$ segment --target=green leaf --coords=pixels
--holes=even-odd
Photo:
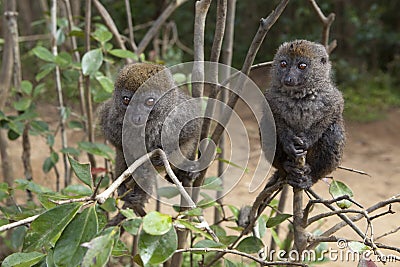
[[[185,74],[181,73],[174,73],[173,76],[174,81],[178,84],[177,85],[183,84],[187,82],[187,78]]]
[[[81,184],[72,184],[63,189],[62,188],[62,193],[65,194],[69,195],[82,196],[89,196],[93,194],[92,190],[85,186]]]
[[[351,189],[345,184],[342,182],[335,180],[333,180],[330,185],[329,188],[329,192],[332,196],[333,198],[337,198],[346,195],[350,197],[353,197],[353,193]],[[337,206],[343,209],[348,208],[350,207],[352,203],[348,200],[343,199],[345,200],[336,201]]]
[[[128,219],[133,219],[137,218],[137,217],[132,209],[128,208],[129,209],[124,209],[120,210],[120,213]]]
[[[20,135],[19,133],[14,131],[15,130],[10,129],[7,134],[7,137],[11,140],[13,141],[14,140],[18,139]]]
[[[23,190],[28,190],[32,192],[37,194],[48,193],[52,192],[52,190],[48,188],[36,183],[32,181],[29,181],[25,179],[17,179],[16,181],[15,179],[16,189]]]
[[[237,240],[238,238],[238,236],[233,235],[229,235],[227,236],[223,236],[219,237],[220,242],[225,245],[227,246],[231,244]]]
[[[130,51],[121,49],[112,49],[114,50],[110,50],[109,53],[114,56],[121,58],[131,58],[135,60],[137,60],[139,59],[137,55],[134,53]]]
[[[284,214],[278,214],[277,216],[269,218],[267,222],[266,223],[266,227],[269,228],[273,227],[281,223],[292,216],[291,214],[286,214],[282,213]]]
[[[23,98],[18,101],[13,103],[13,107],[17,110],[19,111],[23,111],[27,110],[30,106],[32,102],[33,101],[29,98]]]
[[[25,226],[19,226],[12,231],[11,238],[11,248],[16,251],[21,249],[20,248],[22,247],[24,239],[25,236],[28,228]]]
[[[79,141],[78,146],[80,149],[92,154],[100,156],[110,160],[113,160],[114,156],[114,152],[111,148],[104,144],[98,143],[84,142],[80,142]]]
[[[26,80],[22,80],[24,81],[21,81],[21,88],[22,92],[26,93],[25,94],[30,96],[32,92],[33,88],[33,86],[31,82]]]
[[[91,50],[84,54],[81,65],[82,65],[82,71],[84,75],[93,75],[98,71],[102,64],[103,60],[103,55],[101,50],[99,49],[93,49],[95,50]]]
[[[113,36],[112,33],[105,29],[99,28],[97,28],[92,34],[93,38],[100,42],[100,43],[104,43],[112,39]]]
[[[79,210],[82,204],[78,203],[70,203],[63,205],[57,206],[47,211],[42,214],[32,222],[24,241],[23,250],[27,252],[38,250],[47,249],[54,246],[57,241],[65,228],[75,216]]]
[[[79,156],[80,152],[78,149],[71,147],[67,147],[60,150],[60,152],[64,154],[69,154],[77,156]]]
[[[33,90],[33,96],[34,98],[38,96],[40,94],[46,89],[46,84],[44,83],[39,83],[38,86],[37,84]]]
[[[250,254],[257,253],[261,250],[264,246],[263,242],[258,238],[253,236],[249,236],[251,237],[247,237],[240,242],[237,246],[236,249],[239,251]]]
[[[104,210],[108,212],[115,212],[117,210],[116,205],[116,200],[113,198],[108,198],[104,203],[99,206]]]
[[[218,242],[216,242],[212,240],[204,239],[205,240],[201,240],[194,245],[193,247],[196,248],[225,248],[227,247],[223,244]],[[196,254],[200,254],[207,253],[206,249],[205,251],[196,252]]]
[[[177,235],[174,228],[172,226],[168,232],[161,236],[156,236],[146,233],[143,229],[140,233],[139,237],[138,246],[139,254],[142,260],[144,265],[153,264],[158,264],[164,262],[173,255],[178,246],[177,239]]]
[[[54,135],[50,134],[49,133],[46,137],[46,144],[51,147],[53,147],[55,142],[55,138]]]
[[[40,72],[35,76],[35,80],[38,81],[42,80],[45,77],[55,69],[56,65],[57,64],[51,63],[47,63],[40,67]],[[36,97],[38,94],[35,90],[34,96]]]
[[[209,177],[205,179],[204,184],[200,187],[203,189],[214,190],[218,191],[222,191],[223,190],[222,183],[223,185],[221,178],[217,177]]]
[[[238,208],[232,205],[228,205],[228,206],[236,220],[238,220],[239,215],[240,211]]]
[[[41,264],[40,267],[57,267],[54,262],[54,258],[53,254],[54,254],[53,250],[49,250],[47,253],[47,255],[44,263]]]
[[[69,121],[68,123],[68,127],[72,129],[83,129],[84,127],[83,123],[80,121]]]
[[[249,169],[241,166],[230,161],[222,158],[217,158],[217,160],[225,163],[232,166],[240,169],[246,172],[247,174],[249,171]]]
[[[203,208],[203,209],[214,206],[218,206],[219,205],[212,197],[208,195],[203,192],[200,193],[204,198],[197,203],[197,206]]]
[[[105,91],[109,93],[112,93],[114,89],[114,85],[112,80],[110,78],[100,75],[102,76],[96,76],[96,79],[100,84]]]
[[[32,130],[34,130],[38,132],[39,133],[43,133],[49,131],[49,126],[46,122],[42,121],[34,120],[36,121],[32,121],[30,124],[32,128]]]
[[[46,256],[45,254],[37,252],[33,252],[27,253],[19,252],[10,255],[4,259],[1,266],[4,267],[29,267],[34,265],[37,263]]]
[[[72,169],[75,174],[78,178],[80,180],[91,188],[93,188],[92,179],[91,168],[90,163],[84,163],[86,164],[80,163],[71,157],[69,156],[68,155],[68,159],[70,163]]]
[[[266,232],[267,226],[266,228],[266,224],[268,220],[268,216],[264,214],[262,214],[257,220],[259,235],[260,238],[263,238]]]
[[[65,35],[62,29],[58,29],[56,32],[56,42],[57,46],[59,46],[63,44],[65,40]]]
[[[172,227],[172,218],[170,215],[162,214],[156,211],[152,211],[147,214],[143,219],[143,230],[147,233],[151,235],[162,235],[168,232]]]
[[[48,192],[50,193],[43,193],[38,195],[38,198],[40,202],[45,209],[49,209],[53,208],[58,205],[53,202],[49,200],[51,199],[52,200],[60,199],[64,200],[65,199],[64,195],[62,198],[61,196],[53,192]]]
[[[52,152],[50,156],[51,157],[46,158],[45,162],[43,163],[42,170],[46,173],[48,173],[55,165],[58,162],[59,158],[57,153],[56,152]]]
[[[70,66],[71,63],[72,65],[72,58],[70,54],[66,52],[62,51],[55,57],[55,63],[61,67],[62,68],[66,68]]]
[[[107,92],[104,90],[100,90],[97,92],[96,93],[93,98],[93,101],[97,103],[101,103],[111,98],[112,97],[112,93]]]
[[[183,225],[184,227],[188,229],[193,233],[197,233],[211,240],[213,239],[211,235],[205,231],[195,226],[196,223],[180,219],[176,219],[175,222],[176,222]]]
[[[115,237],[119,235],[119,227],[113,227],[112,230],[105,234],[100,236],[93,239],[89,242],[82,244],[88,249],[83,259],[81,266],[84,267],[100,267],[105,266],[108,261],[112,251],[115,241]]]
[[[174,186],[165,186],[167,187],[162,187],[157,190],[159,196],[162,197],[166,197],[164,198],[170,199],[180,194],[178,189]]]
[[[128,232],[133,235],[137,235],[141,224],[142,222],[142,218],[136,218],[126,221],[124,221],[122,225],[124,229]]]
[[[33,50],[34,55],[43,60],[49,62],[53,62],[55,58],[55,57],[48,49],[41,46],[36,46],[38,47],[33,48],[32,52]]]
[[[192,209],[184,211],[183,214],[189,216],[201,216],[203,214],[202,209],[197,207],[197,208]]]
[[[54,259],[57,266],[78,266],[82,260],[87,250],[88,249],[80,245],[85,242],[89,242],[97,233],[98,229],[98,221],[94,206],[91,207],[86,209],[82,213],[77,215],[65,229],[62,234],[59,240],[58,240],[54,249]]]
[[[224,266],[227,267],[237,267],[237,265],[231,261],[230,261],[226,259],[224,259]]]
[[[112,256],[116,257],[125,256],[130,256],[129,254],[129,250],[126,244],[119,239],[117,239],[114,244],[114,246],[112,252]]]

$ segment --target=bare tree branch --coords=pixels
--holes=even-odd
[[[87,118],[86,109],[85,96],[83,82],[83,75],[81,69],[79,72],[78,84],[79,96],[81,113],[84,118]],[[64,0],[65,6],[66,6],[66,10],[68,22],[68,28],[69,32],[71,32],[74,25],[72,13],[70,0]],[[74,58],[77,63],[80,63],[81,61],[80,55],[78,49],[76,37],[72,35],[71,40],[72,48],[74,52],[73,53]],[[85,121],[85,129],[84,129],[87,133],[88,128],[87,121]]]
[[[58,99],[60,112],[59,117],[60,115],[60,129],[62,148],[64,149],[68,147],[67,135],[65,125],[66,121],[66,108],[65,110],[63,95],[62,90],[60,69],[57,64],[55,67],[55,80]],[[57,0],[52,0],[51,11],[51,32],[52,38],[51,40],[52,52],[55,57],[58,53],[57,42]],[[64,184],[66,187],[70,183],[69,179],[70,177],[69,173],[70,171],[68,163],[67,155],[63,153],[64,177]]]
[[[12,24],[16,23],[16,5],[15,1],[8,1],[10,0],[2,2],[4,3],[4,15],[2,19],[3,23],[3,30],[4,42],[2,54],[2,58],[0,78],[0,110],[4,110],[3,109],[8,98],[9,91],[11,87],[11,81],[13,72],[11,67],[14,63],[13,52],[13,45],[11,35],[11,29],[13,26]],[[0,150],[1,160],[2,174],[6,183],[10,186],[13,184],[13,171],[12,166],[8,152],[8,145],[7,140],[2,129],[0,129]]]
[[[126,47],[123,41],[123,38],[121,38],[121,35],[118,30],[111,16],[106,9],[100,2],[99,0],[89,0],[94,2],[93,3],[103,19],[106,25],[112,33],[116,40],[118,45],[121,49],[126,50]],[[131,58],[126,58],[126,62],[128,63],[132,63],[133,62]]]
[[[330,28],[332,24],[335,19],[335,13],[330,13],[327,18],[323,13],[318,5],[315,0],[309,0],[313,8],[317,14],[319,18],[323,24],[322,40],[322,44],[324,45],[327,50],[328,54],[329,54],[335,49],[337,45],[337,40],[333,40],[330,44],[329,42],[329,38]]]
[[[141,41],[138,46],[137,50],[135,51],[137,55],[139,55],[143,53],[147,46],[154,37],[158,32],[160,28],[163,24],[174,11],[177,8],[182,4],[186,2],[188,0],[173,0],[162,13],[153,24],[153,25],[146,34]]]
[[[137,46],[134,40],[134,35],[132,22],[132,18],[130,2],[129,0],[125,0],[125,3],[127,15],[128,28],[129,34],[129,39],[131,46],[134,51],[137,50]]]
[[[0,233],[4,231],[12,229],[19,226],[27,224],[35,220],[40,215],[35,215],[12,223],[1,226],[0,227]]]
[[[231,67],[232,62],[233,48],[234,32],[234,28],[236,8],[236,0],[228,0],[227,4],[226,27],[223,45],[221,53],[221,63]],[[223,172],[224,174],[225,164],[221,159],[218,163],[218,175],[222,182],[222,186],[224,185]],[[222,158],[225,158],[225,136],[223,133],[220,138],[219,147],[221,151],[219,156]],[[221,77],[222,75],[222,80],[226,80],[231,74],[230,68],[226,67],[222,69]],[[225,103],[228,95],[226,90],[223,90],[220,94],[219,100],[223,103]],[[216,207],[214,210],[214,222],[218,222],[221,218],[220,217],[219,209]],[[218,202],[222,204],[222,191],[217,191],[216,196]]]
[[[205,22],[207,13],[210,6],[211,0],[202,0],[200,1],[196,1],[195,6],[195,11],[194,34],[194,62],[193,66],[192,75],[194,81],[200,81],[202,82],[197,82],[192,85],[192,97],[200,97],[203,95],[204,79],[204,42]]]
[[[358,170],[351,168],[343,166],[339,166],[338,169],[342,169],[348,171],[357,173],[363,175],[370,176],[371,178],[371,175],[361,170]]]
[[[223,36],[224,36],[226,19],[227,0],[219,0],[217,6],[217,16],[216,27],[214,35],[214,39],[211,52],[210,62],[218,63],[221,51]],[[211,118],[215,108],[214,105],[215,101],[212,101],[216,98],[218,91],[218,73],[218,64],[212,64],[210,65],[211,71],[210,69],[211,78],[210,82],[211,90],[204,117],[203,122],[200,138],[200,140],[207,138],[210,128],[211,122]],[[201,61],[200,64],[204,64]]]

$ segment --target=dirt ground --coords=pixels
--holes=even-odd
[[[400,128],[400,110],[393,110],[381,121],[362,123],[346,122],[347,143],[344,155],[343,166],[367,172],[371,177],[343,170],[338,170],[333,173],[334,178],[344,182],[352,188],[355,200],[366,208],[378,202],[389,198],[400,193],[400,147],[398,143]],[[248,189],[250,179],[260,153],[260,146],[258,141],[258,126],[247,114],[244,107],[239,106],[237,110],[244,110],[242,115],[246,124],[248,139],[250,143],[250,159],[247,166],[249,170],[225,197],[224,203],[235,205],[239,207],[247,204],[251,204],[259,191],[250,194]],[[32,155],[33,177],[36,182],[55,189],[54,172],[44,174],[41,169],[44,160],[50,153],[42,137],[32,137]],[[399,204],[395,204],[391,209],[397,213],[383,216],[373,221],[374,238],[400,226]],[[21,160],[21,139],[9,143],[9,151],[16,179],[23,177],[23,168]],[[400,231],[376,241],[400,248]],[[42,112],[49,123],[56,124],[57,109],[47,106]],[[323,197],[330,198],[327,184],[321,180],[314,186],[314,190]],[[310,231],[320,228],[327,229],[339,220],[335,217],[331,217],[319,224],[312,225]],[[336,236],[345,237],[350,240],[360,240],[351,228],[347,227],[337,233]],[[83,138],[81,134],[76,132],[69,132],[69,143],[74,144]],[[356,266],[356,262],[339,262],[327,263],[325,266]],[[327,209],[317,205],[312,214],[326,212]],[[288,199],[285,212],[291,213],[292,199]],[[363,232],[367,230],[365,221],[357,224]],[[398,266],[399,263],[389,263],[384,266]],[[331,248],[337,249],[336,244],[332,243]],[[23,203],[23,196],[17,201]],[[211,211],[206,217],[211,218]],[[378,212],[383,212],[388,209],[382,209]],[[392,252],[383,251],[386,255]],[[63,165],[59,164],[59,170]],[[377,266],[383,266],[380,262]],[[288,230],[284,229],[283,234]]]

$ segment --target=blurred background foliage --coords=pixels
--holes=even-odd
[[[346,0],[319,0],[318,4],[327,16],[331,11],[337,15],[331,30],[330,40],[337,40],[338,45],[331,55],[335,71],[335,78],[346,99],[346,115],[349,120],[367,121],[381,118],[384,113],[394,107],[400,106],[400,19],[398,15],[400,8],[400,1]],[[194,4],[191,0],[178,7],[153,42],[144,53],[147,60],[164,62],[169,65],[192,60],[194,12]],[[321,39],[322,25],[307,0],[290,1],[287,8],[267,36],[254,62],[258,63],[271,60],[280,43],[297,38],[319,41]],[[258,27],[259,19],[267,16],[279,1],[275,0],[255,0],[251,1],[237,0],[233,60],[233,67],[240,69],[246,55],[247,50]],[[130,2],[136,43],[140,41],[155,19],[161,14],[171,0],[142,0]],[[40,6],[29,0],[18,0],[20,35],[43,34],[43,27],[47,14],[43,14]],[[102,0],[102,4],[106,7],[121,33],[128,36],[127,18],[124,1]],[[213,2],[207,17],[205,43],[207,60],[212,45],[215,23],[216,0]],[[41,41],[21,43],[24,72],[24,79],[30,79],[26,66],[36,69],[35,58],[26,53]],[[84,14],[84,1],[75,0],[82,5],[75,17],[82,23]],[[66,91],[70,99],[76,96],[77,90],[71,89]],[[66,73],[73,79],[74,73]],[[94,20],[98,14],[93,12]],[[165,45],[166,40],[172,45]],[[120,65],[113,65],[117,70]]]

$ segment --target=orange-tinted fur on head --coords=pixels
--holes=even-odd
[[[151,77],[152,77],[157,73],[162,71],[166,68],[164,66],[155,64],[147,63],[134,63],[136,64],[131,64],[124,67],[119,73],[117,78],[115,82],[115,88],[124,88],[131,91],[135,91]],[[172,83],[170,77],[163,77],[168,83]],[[160,79],[161,77],[167,75],[159,75],[154,79]]]
[[[300,57],[313,58],[318,57],[324,54],[326,54],[327,56],[325,49],[322,45],[319,45],[321,48],[319,52],[321,53],[316,53],[315,47],[315,43],[305,40],[297,40],[292,42],[282,44],[280,48],[278,49],[284,54],[289,55],[292,57]]]

